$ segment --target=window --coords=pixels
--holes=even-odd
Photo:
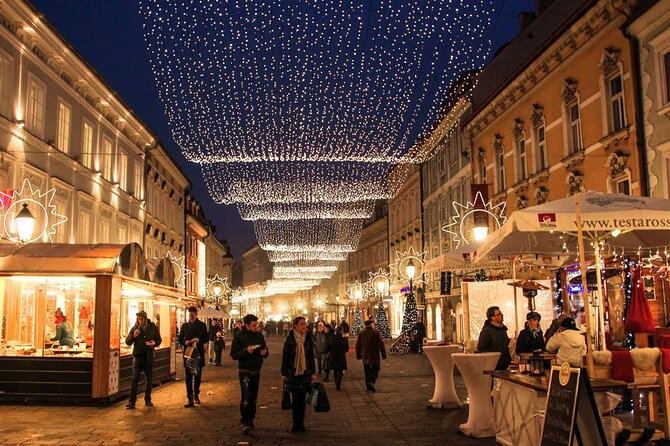
[[[621,74],[617,73],[615,76],[611,77],[607,80],[609,101],[609,108],[610,130],[613,132],[617,132],[625,127],[625,114],[623,92],[623,83]]]
[[[516,140],[517,158],[518,167],[517,176],[517,181],[524,181],[527,177],[527,160],[525,140],[523,134]]]
[[[27,92],[26,121],[26,128],[41,138],[44,130],[44,116],[45,100],[46,93],[44,85],[36,79],[31,77],[29,80]]]
[[[55,243],[68,243],[67,230],[68,226],[68,222],[66,222],[58,225],[53,228],[56,232],[52,237]],[[55,209],[57,214],[66,216],[68,215],[66,203],[59,201],[54,201]]]
[[[541,171],[548,168],[548,162],[546,142],[546,137],[545,128],[544,124],[535,127],[535,138],[537,154],[536,153],[537,163],[537,171]]]
[[[102,166],[101,165],[103,176],[108,180],[112,181],[113,148],[113,143],[107,136],[103,136],[103,143],[102,152],[101,156]]]
[[[12,81],[12,61],[7,57],[0,55],[0,114],[8,118],[10,118],[12,114],[12,94],[13,88]]]
[[[570,155],[582,150],[582,140],[581,123],[579,106],[579,102],[576,100],[566,105],[568,121],[568,140]]]
[[[117,174],[117,182],[122,190],[126,190],[127,182],[128,157],[126,153],[120,152],[118,157]]]
[[[487,182],[487,169],[486,162],[485,160],[481,160],[479,166],[479,171],[480,183],[482,184],[486,184]]]
[[[142,195],[143,187],[143,170],[142,163],[137,160],[134,164],[134,173],[133,171],[134,179],[134,196],[139,200],[143,199],[143,193]]]
[[[89,234],[91,227],[91,214],[87,212],[80,211],[78,216],[77,227],[77,243],[83,244],[90,243],[94,243]]]
[[[504,152],[501,150],[496,153],[496,159],[497,181],[497,186],[498,192],[502,192],[506,189],[505,180]]]
[[[630,195],[630,181],[628,177],[625,177],[615,182],[616,188],[616,194]]]
[[[92,168],[93,150],[94,150],[93,143],[94,138],[93,135],[93,126],[87,122],[83,122],[82,149],[82,164],[90,169]]]
[[[664,77],[663,82],[664,80],[665,94],[665,104],[670,103],[670,51],[666,51],[662,56],[663,71]]]
[[[128,243],[127,222],[123,221],[119,221],[118,226],[118,234],[117,243],[120,244],[124,244]]]
[[[98,237],[96,242],[99,243],[110,243],[110,222],[107,220],[101,220],[99,226]]]
[[[69,152],[70,145],[71,125],[71,108],[62,102],[59,102],[58,111],[58,123],[57,146],[58,149],[63,152]]]

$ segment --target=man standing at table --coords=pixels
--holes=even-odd
[[[373,322],[367,319],[364,330],[358,336],[356,344],[356,358],[363,361],[366,388],[369,392],[376,393],[375,385],[380,371],[381,359],[386,359],[386,352],[384,343],[380,333],[373,328]]]
[[[509,350],[509,339],[507,333],[507,328],[503,323],[504,317],[498,306],[492,306],[487,309],[486,314],[487,319],[480,334],[477,348],[477,352],[481,353],[486,352],[498,352],[501,354],[496,366],[496,370],[506,370],[509,366],[511,362],[511,356]]]

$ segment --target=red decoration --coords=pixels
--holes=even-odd
[[[639,268],[634,268],[631,272],[631,279],[633,286],[631,299],[629,305],[627,318],[625,328],[628,333],[655,333],[655,327],[654,321],[643,284]]]

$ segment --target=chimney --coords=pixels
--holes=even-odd
[[[555,1],[553,0],[535,0],[535,8],[537,15],[541,14],[544,11]]]
[[[519,26],[519,32],[521,32],[528,28],[535,19],[537,15],[533,12],[523,11],[521,12],[520,12],[518,16]]]

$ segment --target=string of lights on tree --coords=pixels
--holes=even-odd
[[[376,312],[376,322],[377,328],[380,333],[384,339],[391,339],[391,333],[389,321],[387,316],[383,302],[379,302]]]

